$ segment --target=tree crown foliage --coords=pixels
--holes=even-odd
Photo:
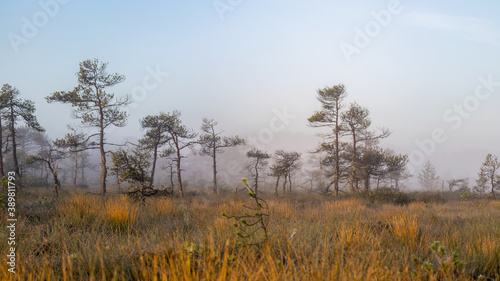
[[[74,109],[73,112],[74,117],[80,119],[84,125],[92,127],[101,127],[106,128],[111,125],[122,127],[126,125],[127,113],[120,110],[121,107],[130,104],[129,96],[119,98],[115,98],[114,94],[105,92],[105,88],[113,86],[124,81],[126,77],[116,73],[108,74],[106,70],[108,63],[103,63],[96,59],[92,60],[86,60],[80,63],[80,69],[76,74],[78,78],[78,85],[71,91],[61,91],[55,92],[46,98],[47,102],[51,103],[55,102],[70,103]]]
[[[141,189],[145,189],[150,181],[149,173],[149,169],[151,165],[151,154],[138,148],[130,151],[121,148],[116,151],[112,152],[111,156],[114,166],[111,170],[117,175],[117,184],[121,184],[123,182],[127,182],[134,187]]]
[[[200,135],[199,142],[201,146],[201,150],[200,151],[202,155],[211,155],[213,158],[214,154],[219,154],[224,152],[223,148],[234,147],[239,145],[243,145],[247,142],[238,136],[230,136],[232,137],[220,136],[224,131],[216,131],[215,126],[219,123],[211,119],[204,118],[202,124],[201,129],[203,133]]]
[[[418,179],[420,184],[424,190],[435,190],[439,187],[438,186],[440,180],[440,177],[436,174],[436,170],[433,164],[429,161],[427,161],[424,166],[419,175],[418,174]]]
[[[15,128],[16,122],[20,119],[29,127],[41,132],[45,131],[43,127],[39,123],[35,115],[34,114],[36,109],[33,101],[29,100],[24,100],[19,98],[20,93],[19,90],[13,87],[8,84],[4,84],[0,92],[0,109],[4,109],[1,112],[1,117],[7,121],[12,130]]]

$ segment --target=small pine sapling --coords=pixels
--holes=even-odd
[[[233,226],[237,229],[236,233],[240,239],[246,240],[246,242],[238,242],[237,246],[256,246],[258,249],[263,243],[267,241],[268,237],[269,210],[267,202],[259,196],[259,195],[249,184],[246,178],[242,179],[248,191],[248,195],[253,199],[251,205],[243,204],[243,207],[249,211],[244,211],[243,215],[239,216],[228,216],[226,212],[222,212],[222,216],[234,220]]]
[[[429,261],[422,262],[422,260],[416,256],[412,255],[412,260],[417,269],[414,273],[415,275],[422,274],[422,269],[423,269],[430,274],[433,274],[437,271],[446,274],[451,271],[453,275],[454,274],[458,273],[463,266],[463,262],[458,260],[458,254],[454,251],[451,256],[447,255],[447,252],[444,246],[441,246],[439,241],[435,241],[430,247],[433,254],[437,261],[437,266],[435,266]]]

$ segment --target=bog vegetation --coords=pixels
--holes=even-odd
[[[496,200],[500,187],[500,162],[495,154],[487,154],[473,182],[468,178],[441,178],[431,162],[427,161],[418,175],[413,175],[407,170],[408,156],[380,146],[380,140],[390,137],[391,132],[387,128],[372,129],[369,110],[356,103],[345,104],[347,92],[343,84],[317,90],[318,108],[305,122],[317,130],[323,141],[307,153],[280,149],[270,152],[249,145],[243,137],[225,134],[214,119],[204,118],[198,131],[183,124],[180,111],[162,112],[146,116],[139,121],[143,134],[136,143],[110,143],[111,127],[125,127],[129,119],[124,109],[130,102],[129,96],[117,97],[107,90],[126,79],[123,75],[107,73],[107,64],[95,59],[81,62],[74,90],[54,92],[46,97],[47,102],[70,105],[81,126],[70,126],[64,138],[52,140],[36,119],[34,102],[22,99],[16,87],[5,84],[0,91],[0,173],[4,186],[6,170],[16,175],[18,219],[17,226],[17,275],[9,274],[5,264],[1,264],[1,280],[350,280],[496,280],[500,277],[500,203]],[[219,176],[220,155],[236,147],[244,150],[247,169],[241,172],[245,183],[222,181]],[[196,153],[210,159],[210,174],[203,185],[190,184],[183,175],[192,168],[185,161]],[[403,192],[407,179],[417,177],[423,192]],[[4,191],[0,196],[0,208],[7,206]],[[89,172],[99,176],[99,183],[89,180]],[[1,228],[7,221],[7,215],[2,211]],[[0,239],[7,239],[6,233],[0,232]],[[7,249],[2,247],[1,254],[5,256]]]
[[[18,258],[20,262],[15,275],[8,273],[5,262],[0,265],[0,280],[472,280],[493,280],[500,278],[500,202],[493,200],[461,200],[457,197],[436,201],[436,195],[409,194],[410,202],[406,204],[382,203],[380,197],[362,198],[348,196],[341,198],[307,195],[264,198],[268,205],[267,236],[265,240],[260,229],[253,241],[238,236],[239,227],[234,227],[234,220],[220,215],[239,216],[247,212],[253,215],[243,204],[251,207],[254,199],[245,194],[237,195],[233,193],[218,195],[148,198],[145,205],[120,194],[109,194],[105,197],[77,192],[63,191],[57,201],[48,189],[27,189],[19,194],[20,209],[18,243]],[[6,216],[2,215],[0,227],[5,227]],[[5,257],[7,249],[3,246],[0,254]],[[1,232],[1,239],[6,241],[6,232]],[[258,243],[258,247],[244,245]]]

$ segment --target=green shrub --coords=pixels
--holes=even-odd
[[[376,190],[367,192],[363,192],[359,195],[362,199],[372,204],[377,203],[385,204],[406,205],[413,201],[409,195],[391,188],[383,187]]]
[[[426,203],[446,203],[447,201],[443,193],[439,192],[417,192],[412,195],[414,196],[416,201],[418,201]]]

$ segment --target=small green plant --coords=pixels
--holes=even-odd
[[[440,246],[440,242],[439,241],[435,241],[430,247],[433,252],[434,255],[440,265],[444,268],[451,266],[458,269],[462,267],[463,263],[462,262],[458,260],[458,254],[454,251],[451,256],[448,255],[444,246]]]
[[[184,244],[184,248],[189,254],[191,256],[201,255],[203,253],[204,247],[202,244],[198,245],[194,243],[188,243],[187,240]]]
[[[268,227],[269,215],[268,210],[269,210],[267,202],[258,195],[248,183],[247,179],[243,178],[242,180],[248,190],[248,196],[253,198],[251,206],[244,204],[242,205],[249,211],[244,211],[243,215],[239,216],[228,216],[226,212],[221,213],[223,217],[234,220],[233,226],[237,229],[236,233],[240,239],[247,240],[244,242],[239,241],[236,245],[240,247],[245,246],[253,246],[260,247],[268,238]]]
[[[471,198],[472,194],[468,192],[467,192],[460,194],[460,200],[463,201],[467,201]]]
[[[441,246],[439,241],[435,241],[430,247],[431,250],[434,256],[437,261],[437,265],[435,265],[429,261],[424,262],[419,258],[413,255],[412,256],[412,261],[417,269],[414,273],[416,276],[420,275],[424,272],[427,272],[427,274],[433,274],[436,272],[440,272],[444,274],[451,272],[455,273],[463,267],[463,262],[458,260],[458,254],[454,251],[451,256],[447,254],[446,248],[443,246]]]
[[[375,194],[374,192],[370,192],[367,194],[367,198],[370,204],[374,204],[375,202]]]

